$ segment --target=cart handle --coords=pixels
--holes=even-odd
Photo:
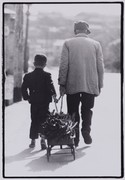
[[[58,103],[61,98],[61,102],[60,113],[62,113],[63,103],[63,96],[60,96],[58,99]],[[58,109],[56,101],[54,104],[55,104],[55,108],[57,113],[58,113]]]
[[[63,103],[63,96],[61,96],[61,102],[60,113],[62,113]]]

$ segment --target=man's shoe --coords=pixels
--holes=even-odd
[[[84,139],[84,142],[87,144],[91,144],[92,143],[92,139],[89,133],[85,131],[81,133],[83,134],[82,135]]]
[[[30,148],[34,148],[35,146],[35,140],[31,140],[31,144],[29,146]]]
[[[47,147],[44,139],[41,139],[41,143],[40,141],[41,146],[41,150],[45,150]]]

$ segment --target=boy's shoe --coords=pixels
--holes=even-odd
[[[31,140],[31,144],[29,146],[30,148],[34,148],[35,146],[35,140]]]
[[[87,144],[91,144],[92,143],[92,139],[90,135],[91,134],[86,131],[85,131],[81,133],[83,134],[82,135],[84,139],[84,142]]]
[[[45,141],[45,139],[41,139],[41,143],[40,141],[41,146],[41,150],[45,150],[47,147]]]

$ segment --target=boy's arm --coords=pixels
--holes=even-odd
[[[23,82],[21,88],[22,96],[24,100],[29,100],[28,87],[27,81],[26,78],[26,74],[23,79]]]
[[[48,86],[49,84],[50,93],[54,100],[54,102],[57,102],[56,95],[57,97],[55,88],[54,86],[53,83],[51,76],[51,74],[49,72],[48,79]]]
[[[48,72],[48,83],[51,95],[54,96],[52,95],[56,95],[55,86],[54,88],[53,82],[51,76],[50,72],[49,74]]]

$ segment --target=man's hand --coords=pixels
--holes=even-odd
[[[60,96],[64,96],[66,92],[65,86],[61,85],[60,86]]]
[[[101,88],[99,88],[99,94],[97,95],[94,96],[97,97],[99,96],[101,92]]]

